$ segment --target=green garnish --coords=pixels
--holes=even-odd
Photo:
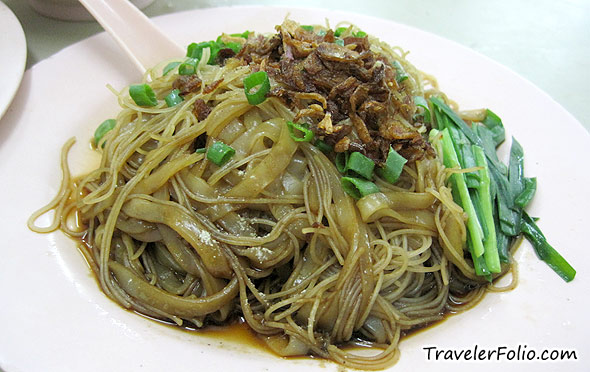
[[[300,124],[289,121],[287,121],[287,126],[291,137],[294,141],[299,142],[309,142],[313,139],[314,135],[312,131],[308,128],[306,124]]]
[[[458,202],[464,210],[468,217],[467,224],[469,236],[473,245],[474,258],[481,256],[484,252],[483,241],[483,232],[465,180],[464,174],[460,173],[453,173],[450,178],[454,190],[457,194],[459,198]],[[446,168],[462,169],[460,165],[448,128],[445,128],[442,132],[443,161]]]
[[[250,33],[253,33],[250,31],[244,31],[244,32],[240,34],[241,33],[236,33],[230,34],[230,36],[235,37],[241,37],[245,39],[247,39]]]
[[[476,274],[491,279],[491,274],[500,271],[499,262],[510,262],[509,248],[515,237],[522,233],[532,244],[540,259],[544,261],[566,281],[573,280],[575,271],[568,262],[548,244],[545,238],[532,219],[525,213],[524,208],[531,200],[536,190],[536,178],[524,178],[524,152],[519,143],[513,137],[508,168],[497,158],[496,147],[505,139],[504,128],[500,118],[488,109],[483,123],[473,123],[470,127],[447,105],[439,97],[431,97],[432,111],[436,126],[442,130],[442,140],[438,139],[438,130],[433,129],[430,134],[431,141],[436,149],[443,154],[443,162],[447,168],[465,169],[475,165],[482,169],[464,174],[456,173],[451,176],[453,187],[453,198],[468,215],[467,227],[468,231],[467,247],[471,253]],[[476,183],[468,184],[466,181],[471,173]],[[483,241],[483,256],[479,253]],[[478,226],[471,226],[477,222]]]
[[[167,74],[173,70],[178,66],[182,63],[181,62],[175,61],[176,62],[171,62],[166,65],[163,70],[163,76],[167,75]]]
[[[496,146],[502,143],[505,139],[505,131],[501,119],[494,113],[488,109],[486,111],[486,116],[482,122],[492,133]]]
[[[200,60],[202,56],[202,53],[203,49],[211,47],[212,41],[207,41],[205,42],[195,43],[191,43],[187,48],[187,52],[186,56],[193,59]]]
[[[240,43],[234,42],[230,42],[226,43],[222,41],[222,35],[220,35],[216,41],[209,41],[197,43],[191,43],[187,48],[187,57],[194,59],[198,61],[201,60],[204,49],[209,48],[210,52],[210,55],[207,63],[211,65],[217,63],[218,54],[221,49],[230,48],[236,53],[240,51],[242,46]],[[240,34],[232,34],[232,36],[247,38],[249,31],[245,31],[244,33]]]
[[[334,36],[336,37],[340,37],[347,29],[348,31],[348,27],[338,27],[334,32]]]
[[[403,168],[407,161],[405,158],[400,155],[390,146],[390,148],[385,164],[385,166],[381,168],[377,167],[376,173],[382,178],[388,182],[393,184],[398,180]]]
[[[226,163],[235,154],[235,150],[231,147],[222,142],[216,142],[207,150],[207,159],[216,165],[220,166]]]
[[[352,152],[349,156],[345,168],[345,173],[346,173],[352,176],[360,176],[370,181],[373,177],[373,172],[375,164],[371,159],[365,156],[359,152]]]
[[[427,124],[431,123],[431,116],[429,106],[425,98],[421,96],[414,96],[414,103],[417,107],[422,108],[423,112],[415,114],[413,118],[415,120],[421,118],[423,118],[423,122]]]
[[[537,184],[535,177],[531,178],[524,178],[524,188],[521,193],[516,196],[515,201],[515,206],[521,208],[525,208],[530,202],[533,198],[536,192],[536,188]]]
[[[179,65],[178,70],[179,75],[192,75],[196,73],[198,61],[199,60],[191,58],[189,59]]]
[[[241,50],[242,46],[240,43],[234,42],[230,42],[228,43],[224,43],[222,48],[220,49],[228,48],[233,50],[236,54]]]
[[[573,280],[576,274],[576,270],[548,243],[544,235],[531,217],[524,211],[521,226],[521,230],[522,232],[532,245],[539,258],[545,262],[563,279],[567,282],[569,282]]]
[[[251,105],[257,105],[265,101],[266,95],[270,90],[270,83],[268,75],[265,71],[258,71],[247,76],[243,81],[245,94],[248,101]]]
[[[348,160],[349,154],[348,152],[340,152],[336,154],[335,161],[335,165],[337,169],[340,173],[345,173]]]
[[[178,89],[174,89],[165,97],[165,101],[168,107],[172,107],[177,105],[183,101],[184,100],[182,96],[180,94],[180,90]]]
[[[319,150],[325,154],[331,153],[333,150],[332,146],[331,146],[324,141],[319,139],[313,144],[319,149]]]
[[[395,77],[396,81],[398,84],[409,78],[409,76],[406,72],[402,65],[397,61],[393,61],[393,67],[394,67],[396,71],[396,75]]]
[[[100,124],[95,131],[94,136],[94,145],[97,146],[100,141],[104,136],[105,134],[114,128],[116,124],[116,120],[114,119],[107,119]],[[103,146],[104,148],[104,144],[103,142]]]
[[[367,195],[375,193],[380,192],[379,188],[372,182],[361,178],[347,177],[341,177],[341,185],[344,191],[355,199],[359,199]]]
[[[484,234],[483,245],[484,243],[484,257],[486,265],[491,273],[501,273],[500,261],[497,246],[496,232],[493,214],[493,210],[491,188],[491,183],[488,166],[483,149],[479,146],[473,145],[473,150],[475,157],[476,165],[482,168],[479,172],[481,180],[479,186],[471,196],[476,195],[477,209],[479,211],[478,216],[481,223]]]
[[[136,104],[140,106],[146,106],[151,107],[156,106],[158,102],[156,98],[155,94],[152,88],[147,84],[138,84],[136,85],[131,85],[129,88],[129,93],[131,97]]]
[[[510,189],[509,193],[510,197],[509,202],[509,210],[506,210],[506,213],[500,216],[500,226],[503,232],[510,236],[517,236],[520,232],[520,225],[522,210],[514,205],[514,200],[524,189],[524,152],[520,144],[513,137],[510,152],[508,171],[508,180]]]
[[[367,33],[363,31],[359,31],[361,30],[358,31],[353,33],[353,37],[362,38],[366,37],[367,35]]]
[[[307,31],[312,31],[314,30],[314,26],[308,25],[300,25],[300,29],[301,28]]]

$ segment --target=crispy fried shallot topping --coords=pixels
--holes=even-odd
[[[412,116],[416,111],[412,95],[403,83],[397,83],[395,69],[385,56],[372,50],[368,37],[345,37],[342,45],[335,43],[334,33],[330,30],[323,35],[300,27],[296,22],[286,20],[281,26],[277,26],[277,33],[271,36],[258,36],[249,39],[236,57],[247,63],[262,66],[279,85],[268,94],[280,98],[297,111],[295,120],[308,123],[315,134],[334,147],[336,152],[359,151],[379,164],[384,162],[391,146],[409,161],[415,161],[433,153],[432,149],[414,124]]]

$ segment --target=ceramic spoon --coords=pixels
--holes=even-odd
[[[78,0],[117,42],[121,46],[143,74],[147,70],[163,60],[177,58],[184,55],[185,51],[170,39],[152,23],[149,18],[129,1],[125,0]]]

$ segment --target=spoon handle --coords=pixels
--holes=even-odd
[[[149,68],[164,60],[181,57],[185,54],[184,50],[171,40],[151,22],[152,21],[128,0],[78,0],[117,42],[125,51],[143,74]]]

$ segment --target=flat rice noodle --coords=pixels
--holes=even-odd
[[[196,276],[200,274],[198,266],[197,259],[192,252],[188,249],[177,235],[177,233],[166,225],[162,224],[157,224],[158,228],[162,236],[162,239],[167,249],[173,257],[175,262],[186,272]]]
[[[206,315],[215,312],[233,300],[238,293],[238,280],[234,276],[229,283],[220,291],[205,297],[198,298],[194,296],[183,297],[172,295],[161,289],[150,284],[140,277],[124,266],[114,261],[109,261],[109,267],[120,286],[131,296],[147,304],[164,312],[185,318],[191,318]]]
[[[137,235],[148,234],[153,232],[157,232],[157,226],[154,224],[140,219],[132,218],[126,218],[120,214],[117,218],[116,227],[122,231],[131,235]],[[160,239],[150,240],[151,241],[156,241]]]
[[[150,222],[160,223],[166,225],[174,230],[190,244],[198,253],[208,271],[213,275],[217,277],[230,278],[233,273],[226,259],[221,250],[220,243],[213,239],[208,231],[199,221],[194,218],[183,208],[179,206],[169,204],[157,203],[144,199],[134,198],[125,203],[122,208],[123,212],[132,217],[143,219]]]
[[[231,189],[224,195],[227,197],[256,197],[262,190],[279,177],[289,164],[297,148],[297,144],[292,140],[284,120],[281,120],[283,123],[280,135],[278,140],[274,145],[268,155],[256,166],[246,173],[242,181]]]
[[[141,180],[134,189],[132,193],[143,194],[151,194],[167,183],[170,178],[171,178],[182,169],[200,160],[205,156],[202,154],[194,153],[187,156],[180,156],[168,161],[154,171],[148,176]]]
[[[223,101],[216,106],[209,115],[202,123],[207,129],[208,135],[217,138],[222,129],[226,127],[228,123],[249,111],[252,106],[246,101],[246,97],[243,94],[237,98],[233,97]]]
[[[434,215],[431,211],[426,209],[410,210],[397,210],[395,204],[384,193],[376,193],[365,196],[357,201],[357,206],[361,214],[362,220],[367,223],[376,221],[384,217],[390,217],[409,225],[418,226],[433,231],[437,231],[436,225],[434,219]]]
[[[295,356],[306,355],[309,351],[309,347],[305,343],[301,341],[297,338],[293,336],[285,335],[275,335],[271,336],[268,336],[264,338],[265,343],[277,354],[284,357],[289,356]]]
[[[409,210],[426,209],[431,207],[434,203],[436,199],[433,195],[429,193],[407,192],[399,192],[395,191],[393,192],[385,192],[382,194],[386,195],[389,200],[391,205],[395,206],[395,210]]]

